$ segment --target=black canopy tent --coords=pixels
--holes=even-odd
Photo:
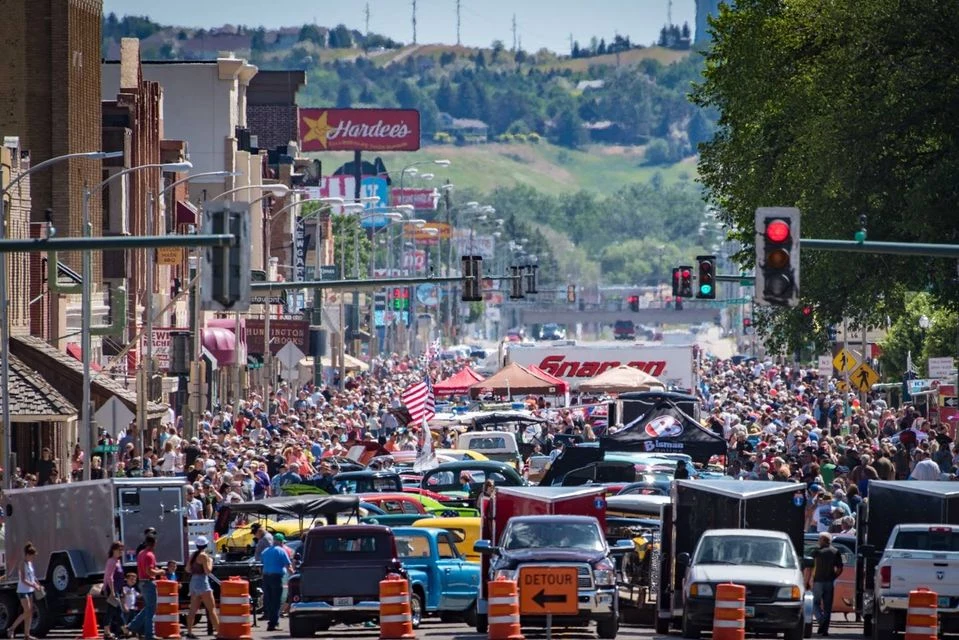
[[[601,447],[607,451],[634,451],[688,454],[696,462],[707,463],[712,456],[727,454],[727,444],[724,439],[699,423],[670,399],[662,398],[651,409],[616,433],[601,438]]]
[[[359,518],[359,498],[354,495],[310,495],[275,497],[225,505],[219,512],[216,525],[217,531],[228,529],[228,524],[235,514],[253,514],[265,517],[269,516],[299,518],[301,526],[305,517],[314,519],[324,516],[330,524],[335,524],[338,514],[351,511]]]

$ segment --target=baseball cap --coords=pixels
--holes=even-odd
[[[286,539],[284,534],[278,532],[273,535],[274,544],[275,543],[279,542],[280,543],[285,542]]]

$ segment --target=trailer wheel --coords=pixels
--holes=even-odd
[[[12,596],[8,594],[3,594],[0,598],[0,632],[5,633],[9,626],[17,616],[18,609],[18,605]]]
[[[76,577],[74,574],[72,566],[67,555],[63,553],[57,553],[52,556],[48,570],[48,582],[55,592],[62,593],[67,593],[76,589]]]

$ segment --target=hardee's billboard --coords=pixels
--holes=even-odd
[[[418,110],[408,109],[345,109],[301,108],[299,112],[299,129],[302,152],[332,151],[417,151],[420,147],[420,119]]]

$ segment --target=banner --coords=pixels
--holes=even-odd
[[[178,331],[188,331],[188,328],[160,327],[153,327],[153,356],[157,363],[157,369],[161,371],[168,371],[170,363],[170,353],[172,345],[171,332]],[[142,347],[140,353],[147,354],[147,337],[144,333],[142,340]]]
[[[414,251],[409,250],[404,253],[402,257],[402,269],[415,274],[424,272],[427,265],[427,251],[418,249]]]
[[[440,192],[435,189],[425,188],[393,188],[390,193],[390,205],[395,207],[401,205],[411,205],[417,210],[436,210],[440,197]]]
[[[343,150],[354,151],[417,151],[420,147],[420,115],[416,109],[347,109],[299,108],[299,127],[301,151],[313,152]]]
[[[486,260],[490,260],[494,258],[495,254],[495,238],[491,235],[471,234],[469,230],[459,229],[455,229],[453,233],[453,239],[455,250],[460,257],[464,255],[480,255]]]
[[[278,319],[271,318],[270,323],[271,340],[270,345],[271,351],[274,355],[288,343],[292,343],[305,353],[309,353],[309,322],[305,320]],[[247,352],[251,354],[264,354],[264,338],[265,324],[263,319],[246,318],[246,332]]]
[[[341,198],[347,202],[352,202],[355,198],[355,175],[335,175],[323,177],[320,186],[305,187],[309,199],[316,200],[321,198],[336,197]],[[389,190],[385,177],[368,175],[361,178],[360,191],[360,198],[367,198],[380,197],[378,202],[363,202],[363,214],[387,207],[389,195]],[[341,205],[332,205],[331,212],[336,215],[343,215],[344,211]],[[377,223],[364,221],[364,226],[381,226],[385,223],[385,219]]]

